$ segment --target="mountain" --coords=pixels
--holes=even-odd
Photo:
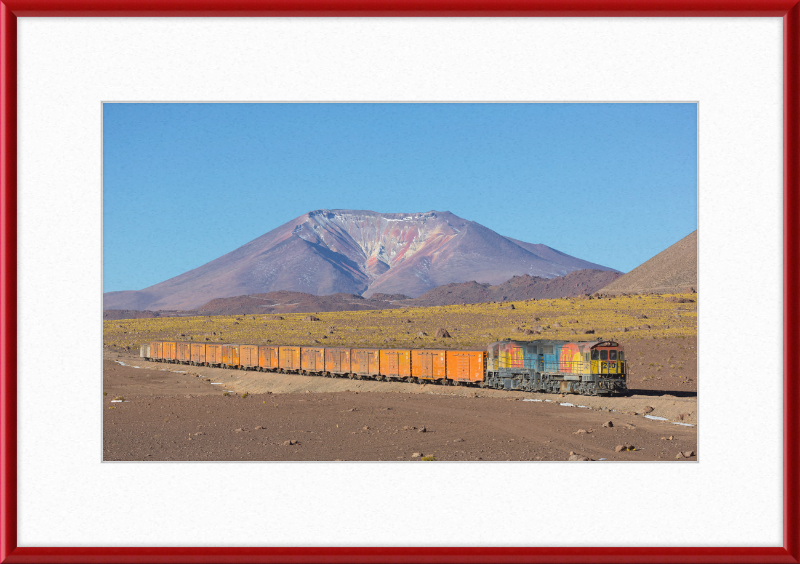
[[[668,248],[626,274],[618,278],[603,288],[599,292],[603,294],[636,293],[679,293],[697,290],[697,232],[696,230]]]
[[[194,309],[212,299],[288,290],[316,295],[357,294],[367,298],[375,293],[404,294],[414,297],[440,285],[474,280],[480,283],[499,284],[513,276],[526,274],[546,278],[554,278],[579,269],[613,270],[562,253],[544,245],[535,245],[507,238],[475,222],[463,219],[449,212],[410,213],[406,214],[351,210],[316,210],[303,215],[200,267],[140,291],[111,292],[104,294],[104,309]]]

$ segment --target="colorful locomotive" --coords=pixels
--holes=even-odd
[[[218,367],[337,377],[451,385],[473,385],[498,389],[590,395],[627,395],[626,377],[627,373],[623,347],[612,341],[573,342],[552,340],[520,341],[505,340],[489,344],[487,350],[415,349],[393,349],[222,344],[166,341],[154,341],[140,348],[140,356],[146,360]]]
[[[488,348],[486,376],[484,382],[487,387],[529,391],[538,391],[554,393],[574,393],[584,395],[614,395],[627,393],[626,368],[623,349],[618,343],[610,341],[576,342],[539,340],[535,341],[506,341],[492,343]]]

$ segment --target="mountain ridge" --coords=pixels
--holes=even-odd
[[[455,283],[437,287],[416,298],[411,298],[402,294],[388,294],[376,293],[368,298],[355,294],[341,293],[319,296],[299,292],[283,291],[213,299],[194,310],[178,311],[154,311],[104,310],[104,319],[213,315],[246,315],[325,312],[330,311],[353,311],[438,306],[464,304],[573,297],[594,293],[620,274],[615,272],[586,269],[572,272],[562,277],[547,279],[528,275],[516,276],[499,285],[481,284],[474,281]]]

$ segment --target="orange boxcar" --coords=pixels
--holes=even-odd
[[[176,361],[183,363],[187,363],[191,361],[191,353],[190,349],[191,343],[187,342],[177,342],[176,345]]]
[[[176,342],[170,342],[166,341],[162,343],[162,358],[168,362],[172,362],[176,360],[177,349]]]
[[[447,378],[456,382],[480,382],[484,380],[486,353],[485,351],[452,351],[448,350],[446,353],[446,364]]]
[[[237,367],[239,364],[239,345],[235,344],[223,344],[222,359],[222,363],[223,367]]]
[[[300,346],[279,346],[279,366],[282,371],[298,371],[300,368]]]
[[[246,368],[258,367],[258,349],[257,345],[239,345],[239,363],[241,367]]]
[[[380,370],[379,374],[389,379],[411,378],[411,350],[385,349],[381,349],[379,366]]]
[[[311,373],[320,373],[324,371],[324,347],[301,347],[301,369],[306,372]]]
[[[350,373],[351,369],[350,353],[350,349],[346,348],[325,348],[324,358],[325,364],[325,371],[331,374],[345,374]]]
[[[203,365],[206,361],[206,345],[202,343],[192,343],[190,348],[191,362],[194,365]]]
[[[223,359],[223,344],[206,344],[205,347],[206,364],[210,366],[221,366]]]
[[[279,368],[278,353],[279,346],[258,346],[258,366],[263,370],[276,370]]]
[[[159,341],[155,341],[150,343],[150,359],[161,359],[162,355],[162,343]]]
[[[412,350],[411,364],[413,377],[423,380],[442,380],[446,379],[446,350]]]
[[[380,366],[379,349],[351,349],[351,370],[353,374],[360,375],[378,375]]]

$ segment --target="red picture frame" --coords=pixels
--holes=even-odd
[[[800,303],[797,289],[800,285],[800,206],[800,177],[800,0],[492,0],[244,0],[160,0],[150,3],[132,0],[6,0],[0,3],[0,83],[0,217],[2,221],[0,236],[0,379],[2,394],[0,413],[2,444],[0,455],[0,480],[2,487],[0,546],[0,562],[363,562],[731,562],[800,563],[800,496],[797,491],[800,474],[800,357],[795,352],[800,349]],[[678,547],[482,548],[474,547],[374,548],[342,547],[329,548],[85,547],[17,547],[17,385],[16,381],[17,315],[17,221],[16,149],[17,17],[71,16],[112,16],[116,17],[159,16],[421,16],[538,16],[737,17],[782,17],[784,34],[784,344],[784,388],[783,547]]]

